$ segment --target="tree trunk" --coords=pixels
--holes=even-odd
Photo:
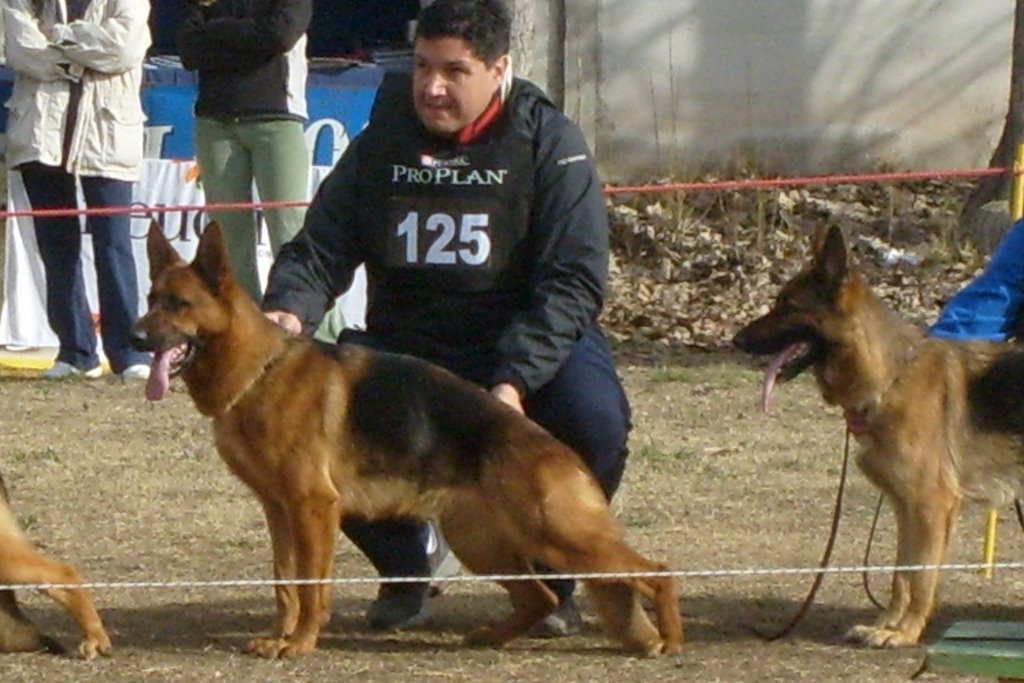
[[[532,0],[507,0],[513,19],[511,46],[511,55],[514,75],[531,79],[531,61],[528,56],[534,48],[535,25],[534,21]]]
[[[1014,160],[1016,146],[1021,142],[1024,129],[1024,0],[1016,0],[1013,38],[1009,106],[1002,134],[989,163],[989,167],[1011,167]],[[960,219],[963,234],[972,236],[983,206],[991,201],[1008,199],[1012,180],[1012,175],[1005,174],[982,177],[967,197]]]

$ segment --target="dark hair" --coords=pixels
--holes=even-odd
[[[448,37],[461,38],[470,46],[475,55],[488,65],[509,52],[511,37],[511,16],[504,0],[436,0],[431,4],[422,9],[418,18],[415,34],[417,38],[434,39]]]

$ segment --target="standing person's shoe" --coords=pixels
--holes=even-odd
[[[150,373],[150,366],[143,364],[133,364],[124,369],[120,374],[121,377],[126,380],[148,380]]]
[[[61,361],[57,361],[48,369],[41,374],[44,379],[61,379],[75,377],[82,377],[90,379],[95,379],[101,377],[103,373],[103,369],[101,365],[85,370],[80,369],[68,363]]]
[[[457,576],[461,572],[462,566],[458,559],[452,551],[440,530],[432,521],[429,525],[429,536],[427,546],[428,561],[431,569],[431,581],[428,592],[429,597],[440,595],[448,585],[447,579]]]
[[[530,637],[547,639],[571,636],[580,633],[583,623],[582,617],[574,598],[570,596],[558,605],[556,609],[532,628],[529,633]]]
[[[448,584],[444,580],[458,575],[462,566],[451,550],[438,527],[431,521],[427,528],[426,551],[430,574],[430,583],[410,583],[382,584],[375,601],[371,604],[366,613],[367,622],[371,629],[383,631],[400,630],[424,623],[429,615],[428,598],[439,595]]]
[[[385,584],[380,587],[376,600],[371,604],[366,613],[366,617],[369,627],[374,630],[383,631],[399,630],[423,624],[429,614],[426,591],[420,585],[410,584]]]

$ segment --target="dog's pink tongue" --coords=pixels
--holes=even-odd
[[[164,352],[159,352],[154,355],[150,373],[145,390],[146,399],[150,401],[158,401],[164,398],[169,389],[170,379],[170,368],[176,349],[172,349]]]
[[[772,392],[775,386],[778,375],[782,367],[793,357],[799,352],[800,344],[799,342],[789,346],[773,358],[765,370],[761,391],[761,411],[767,413],[769,409],[769,400]]]

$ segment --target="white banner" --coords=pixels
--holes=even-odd
[[[148,214],[146,209],[154,207],[203,206],[205,200],[201,189],[195,181],[195,163],[147,158],[143,163],[141,180],[134,186],[133,200],[138,211],[132,215],[131,229],[139,282],[139,312],[145,312],[149,283],[146,237],[153,216],[161,222],[172,243],[182,256],[190,261],[194,254],[199,232],[209,219],[204,211],[172,211]],[[45,281],[36,243],[32,217],[20,217],[7,219],[3,306],[0,312],[0,345],[13,348],[58,347],[58,342],[45,319]],[[347,327],[363,327],[366,296],[365,276],[362,267],[357,274],[352,287],[339,301]],[[88,297],[94,318],[98,320],[98,305],[90,235],[83,234],[82,262]],[[19,173],[10,172],[8,182],[8,207],[13,211],[22,211],[30,208]],[[264,227],[259,241],[258,256],[261,273],[264,277],[271,262],[269,241]],[[324,166],[314,166],[310,178],[310,197],[330,169]]]

